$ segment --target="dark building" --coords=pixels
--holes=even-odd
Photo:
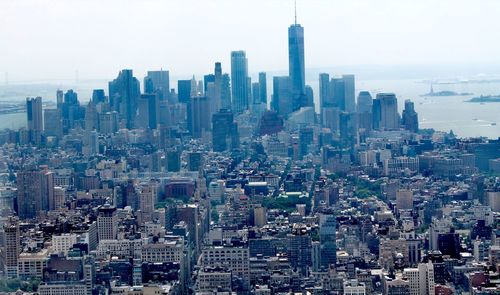
[[[178,80],[178,85],[177,89],[178,93],[178,101],[182,103],[187,103],[190,101],[191,95],[191,80]]]
[[[418,119],[418,115],[414,108],[414,103],[409,100],[405,100],[405,109],[403,110],[402,117],[402,123],[405,129],[417,133],[419,128]]]
[[[262,136],[262,135],[271,134],[275,134],[283,130],[283,124],[284,126],[283,117],[279,116],[277,112],[273,111],[266,111],[262,116],[259,121],[258,128],[258,134]]]
[[[440,234],[438,236],[438,248],[440,252],[444,255],[448,255],[453,258],[460,258],[460,243],[459,234],[454,232],[453,229],[450,233]]]
[[[225,150],[237,148],[239,144],[239,140],[237,124],[234,121],[233,115],[231,111],[226,109],[222,109],[218,112],[212,115],[212,137],[213,151],[218,152],[227,151]]]
[[[140,85],[138,80],[133,75],[133,71],[126,69],[121,71],[116,79],[109,82],[109,96],[111,108],[119,113],[122,120],[125,120],[126,127],[130,129],[134,128],[140,92]]]

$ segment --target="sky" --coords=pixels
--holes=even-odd
[[[8,74],[8,79],[13,82],[43,80],[74,79],[77,72],[80,79],[109,79],[115,77],[120,69],[131,68],[141,79],[147,70],[168,69],[173,77],[212,72],[214,62],[221,60],[224,72],[229,72],[230,50],[246,50],[249,63],[249,72],[288,70],[287,28],[294,20],[294,0],[14,0],[0,0],[0,75]],[[298,21],[305,29],[305,56],[306,68],[324,68],[354,65],[439,65],[500,64],[500,40],[498,30],[500,26],[500,0],[297,0]]]

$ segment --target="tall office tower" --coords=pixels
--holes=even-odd
[[[106,102],[106,97],[104,89],[94,89],[92,95],[92,100],[91,100],[96,106],[98,103],[102,103]]]
[[[99,136],[96,130],[92,130],[90,131],[85,131],[84,135],[83,146],[82,151],[84,155],[88,156],[96,154],[99,152]]]
[[[335,134],[338,134],[340,131],[340,117],[341,111],[339,108],[335,107],[324,107],[322,111],[323,111],[322,117],[323,127],[328,128]]]
[[[99,113],[99,133],[106,134],[110,134],[114,133],[118,131],[119,122],[119,117],[117,111],[101,113]]]
[[[194,74],[190,82],[191,89],[190,93],[190,97],[198,96],[199,95],[198,90],[198,84],[196,80]]]
[[[401,210],[412,210],[413,208],[413,193],[411,190],[403,189],[399,189],[396,193],[396,207],[398,211]]]
[[[292,85],[292,81],[290,77],[286,76],[279,77],[273,77],[273,91],[271,105],[272,109],[276,111],[281,116],[285,117],[289,114],[294,111],[292,102],[293,100]]]
[[[98,115],[96,104],[95,104],[92,99],[87,105],[85,109],[85,130],[88,131],[97,130],[98,128]]]
[[[213,74],[207,74],[209,75],[204,75],[203,80],[204,89],[203,87],[204,93],[206,93],[207,89],[209,83],[215,83],[215,75]]]
[[[178,85],[177,89],[178,93],[178,101],[181,103],[188,103],[191,97],[191,80],[178,80]]]
[[[323,115],[324,109],[324,108],[333,106],[333,103],[331,101],[330,80],[330,78],[329,74],[325,73],[320,73],[319,76],[319,88],[320,110],[320,120],[322,125],[324,125]]]
[[[210,131],[210,112],[207,111],[210,107],[208,98],[205,96],[196,96],[191,98],[188,104],[187,111],[187,125],[192,137],[196,138],[200,138],[205,131]]]
[[[148,183],[142,183],[139,188],[139,208],[141,211],[141,221],[142,223],[154,220],[153,219],[153,215],[158,196],[158,183],[152,181]]]
[[[321,213],[319,222],[320,246],[321,266],[326,269],[329,269],[330,265],[335,266],[336,262],[336,219],[335,215],[331,214],[325,214]]]
[[[116,210],[116,207],[112,206],[108,204],[106,204],[98,208],[97,224],[97,228],[98,236],[99,241],[104,240],[112,240],[117,238],[118,218]]]
[[[391,93],[379,93],[374,101],[373,108],[373,116],[374,120],[378,120],[378,124],[373,125],[378,125],[378,129],[383,130],[390,130],[399,129],[400,124],[400,120],[397,108],[397,99],[395,95]]]
[[[299,131],[299,156],[302,157],[306,155],[310,152],[309,149],[309,145],[313,144],[314,142],[314,132],[312,127],[302,127]]]
[[[84,128],[84,122],[85,110],[81,107],[79,102],[77,93],[71,89],[64,94],[64,101],[61,108],[62,112],[63,126],[63,133],[66,134],[72,129],[79,127]]]
[[[231,82],[230,75],[226,73],[222,75],[221,90],[221,108],[228,109],[232,109],[231,85]]]
[[[303,104],[301,104],[301,107],[313,107],[314,109],[314,95],[312,87],[310,85],[306,85],[305,88],[305,94],[304,99],[305,99]]]
[[[56,96],[57,108],[60,109],[63,103],[64,96],[64,92],[62,90],[58,89],[56,92]]]
[[[42,109],[42,99],[41,97],[38,97],[34,98],[26,98],[27,120],[28,124],[27,125],[29,131],[37,131],[41,132],[43,130]]]
[[[220,110],[221,109],[222,101],[222,69],[220,61],[215,63],[214,72],[214,84],[215,98],[215,102],[214,104],[216,107],[214,111],[216,112]]]
[[[372,130],[373,126],[373,115],[372,111],[373,107],[373,100],[371,94],[367,91],[361,91],[358,96],[357,112],[358,116],[358,127],[367,131]]]
[[[249,104],[248,89],[251,85],[248,85],[248,62],[245,51],[231,51],[231,65],[232,97],[232,109],[235,114],[239,114],[243,112],[248,109]]]
[[[238,128],[231,111],[226,109],[222,109],[218,112],[212,115],[212,137],[213,151],[218,152],[227,151],[225,150],[237,148],[239,144]]]
[[[154,94],[142,94],[139,99],[136,124],[136,127],[141,128],[148,129],[156,129],[159,122],[160,113],[160,93],[156,93]]]
[[[256,83],[252,83],[251,86],[252,92],[251,90],[252,95],[251,100],[251,104],[259,104],[261,103],[260,99],[259,90],[260,92],[260,87],[258,82],[254,82]]]
[[[264,103],[266,106],[267,109],[267,80],[266,73],[264,72],[260,72],[259,75],[259,94],[260,102]]]
[[[303,276],[308,276],[308,269],[312,264],[312,243],[311,238],[305,225],[298,224],[294,224],[292,229],[292,233],[287,235],[287,252],[290,264],[295,269]]]
[[[121,119],[125,121],[125,126],[129,129],[135,128],[135,122],[138,103],[140,92],[140,82],[133,75],[133,70],[125,69],[121,71],[116,79],[108,83],[110,104],[111,108],[119,113]]]
[[[409,100],[405,100],[405,107],[402,114],[402,125],[403,123],[405,129],[415,133],[418,132],[419,128],[418,119],[418,113],[415,111],[413,102]]]
[[[159,92],[160,96],[158,97],[162,100],[167,100],[170,90],[169,71],[159,70],[161,71],[147,71],[147,75],[144,79],[144,92],[148,94]]]
[[[379,99],[375,99],[373,100],[372,111],[372,126],[374,130],[380,130],[381,118],[381,102]]]
[[[358,144],[358,134],[357,115],[354,113],[345,112],[341,112],[339,116],[339,126],[340,136],[341,142],[344,147],[351,147],[354,145]]]
[[[434,295],[435,293],[434,271],[434,267],[431,261],[427,263],[419,263],[417,268],[405,268],[403,271],[404,276],[407,278],[410,286],[410,290],[409,295]]]
[[[344,75],[343,74],[342,79],[344,82],[344,95],[345,93],[344,100],[344,111],[351,112],[351,113],[356,111],[355,94],[355,76],[353,75]]]
[[[293,109],[296,110],[303,106],[305,94],[305,66],[304,43],[304,29],[301,25],[296,23],[296,16],[295,19],[295,23],[291,25],[288,29],[288,38],[289,60],[289,75],[292,81],[292,89],[294,97],[294,102],[298,105],[294,105]]]
[[[53,203],[54,199],[54,180],[53,173],[49,171],[45,165],[41,170],[35,169],[26,169],[17,173],[17,191],[18,215],[20,219],[28,219],[35,218],[39,213],[48,211],[54,209]]]
[[[345,83],[343,79],[339,78],[332,78],[330,84],[331,101],[333,105],[343,111],[345,110]]]
[[[59,138],[61,138],[63,134],[62,125],[62,119],[61,115],[60,110],[56,109],[47,109],[45,110],[44,111],[44,132],[45,136],[53,136]]]
[[[4,267],[4,272],[7,278],[17,278],[18,274],[18,263],[19,255],[21,252],[21,248],[20,231],[19,222],[16,217],[9,217],[5,223],[3,227],[4,236],[3,241],[4,246],[2,252],[2,264]]]

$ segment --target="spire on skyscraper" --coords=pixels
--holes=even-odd
[[[295,19],[294,17],[295,21],[295,25],[297,25],[297,9],[296,0],[294,1],[295,15]]]

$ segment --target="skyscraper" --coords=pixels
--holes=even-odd
[[[168,99],[170,88],[169,75],[169,71],[159,70],[161,71],[147,71],[147,75],[144,79],[144,92],[149,94],[158,91],[160,94],[160,100],[164,100]]]
[[[333,105],[333,106],[337,107],[341,110],[345,110],[345,81],[341,78],[332,78],[330,84],[331,101]]]
[[[226,109],[222,109],[218,112],[212,115],[212,137],[213,151],[218,152],[226,151],[226,150],[238,147],[239,143],[238,130],[236,122],[234,122],[234,118],[232,112]]]
[[[361,91],[358,96],[357,112],[358,114],[358,127],[367,131],[370,131],[373,127],[373,115],[372,111],[373,107],[373,100],[371,94],[367,91]]]
[[[342,79],[344,82],[344,111],[351,112],[351,113],[356,111],[355,94],[355,76],[353,75],[344,75],[343,74]]]
[[[9,217],[4,226],[4,235],[3,240],[4,244],[2,256],[2,264],[4,267],[4,272],[7,278],[17,278],[18,274],[18,263],[19,255],[21,252],[21,248],[20,231],[19,222],[16,217]]]
[[[291,79],[292,83],[292,87],[293,93],[296,98],[296,102],[300,103],[300,102],[305,94],[305,68],[304,45],[304,31],[303,27],[299,24],[298,25],[295,16],[295,23],[291,25],[288,29],[288,39],[289,61],[289,75]],[[294,110],[300,108],[301,105],[294,107]]]
[[[98,208],[97,226],[98,236],[98,240],[112,240],[117,238],[118,222],[118,217],[116,211],[116,207],[110,206],[108,203]]]
[[[320,230],[320,244],[321,266],[328,270],[330,265],[335,265],[336,261],[336,217],[332,214],[325,214],[321,213],[319,222]]]
[[[191,98],[188,104],[187,113],[187,125],[192,137],[196,138],[200,138],[204,132],[210,130],[210,112],[208,111],[210,107],[208,99],[206,96],[196,96]]]
[[[221,88],[221,108],[230,109],[232,109],[232,105],[231,101],[232,101],[231,97],[231,93],[230,78],[229,74],[224,74],[222,75]]]
[[[285,117],[289,114],[294,111],[292,101],[293,101],[292,84],[291,78],[287,76],[282,76],[280,77],[273,77],[273,91],[271,105],[272,109],[276,111],[281,116]]]
[[[214,74],[214,90],[215,94],[214,97],[215,99],[214,104],[216,108],[214,110],[215,112],[219,110],[220,110],[222,102],[222,69],[220,61],[215,63]]]
[[[379,93],[374,101],[373,108],[374,106],[373,117],[374,115],[374,120],[378,120],[378,124],[373,125],[378,125],[379,130],[390,130],[399,129],[400,123],[400,119],[397,108],[397,99],[395,95],[391,93]]]
[[[27,98],[26,100],[27,118],[28,124],[27,124],[29,132],[30,131],[40,131],[40,133],[43,129],[42,112],[42,99],[41,97],[38,97],[34,98]]]
[[[17,191],[18,215],[20,219],[29,219],[34,218],[41,212],[46,212],[51,209],[54,198],[54,184],[53,173],[49,171],[47,167],[43,167],[42,170],[32,168],[21,171],[17,174]]]
[[[45,120],[44,128],[44,132],[46,136],[54,136],[60,138],[61,138],[63,133],[62,126],[62,121],[61,114],[59,109],[47,109],[45,110],[44,111],[44,122]]]
[[[177,89],[178,93],[178,101],[182,103],[188,103],[190,99],[191,95],[191,80],[178,80],[178,85]]]
[[[133,71],[129,69],[123,69],[119,74],[117,78],[108,83],[110,103],[111,108],[119,113],[121,119],[125,121],[125,126],[129,129],[135,128],[135,122],[140,92],[140,85],[138,80],[133,75]]]
[[[249,104],[248,89],[248,63],[245,51],[232,51],[231,54],[231,69],[232,91],[232,109],[235,114],[239,114],[243,112],[248,109]]]
[[[267,106],[267,80],[266,73],[264,72],[260,72],[259,75],[259,94],[260,102],[266,104]]]
[[[418,132],[419,127],[418,120],[418,115],[414,108],[414,104],[413,102],[409,100],[405,100],[405,107],[402,114],[402,125],[403,123],[405,129],[414,132]]]

